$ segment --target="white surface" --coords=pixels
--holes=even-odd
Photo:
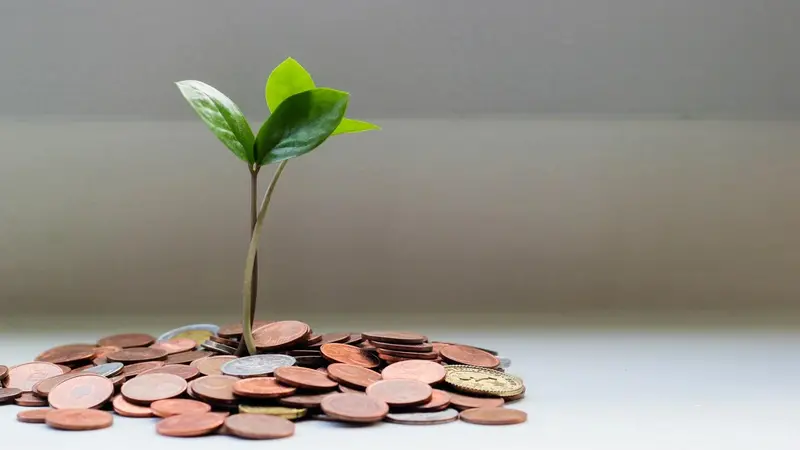
[[[512,449],[611,449],[615,450],[742,449],[796,449],[800,442],[797,424],[800,408],[800,333],[787,331],[729,330],[700,331],[635,331],[554,329],[524,333],[490,333],[428,332],[433,339],[449,339],[494,348],[513,361],[509,372],[522,376],[527,384],[527,397],[513,406],[529,413],[529,421],[521,426],[489,427],[459,423],[422,427],[384,423],[363,428],[323,422],[299,422],[295,437],[272,442],[246,441],[224,436],[189,439],[164,438],[154,432],[155,419],[133,419],[116,417],[112,429],[90,432],[58,432],[43,426],[15,422],[16,406],[0,406],[0,434],[5,448],[88,448],[100,445],[119,448],[176,449],[225,449],[252,448],[291,449],[325,448],[370,449],[425,449],[438,447]],[[0,362],[8,365],[28,361],[40,351],[57,343],[96,340],[97,332],[25,335],[0,334]]]

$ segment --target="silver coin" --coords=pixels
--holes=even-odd
[[[451,408],[435,412],[401,413],[389,413],[384,420],[391,422],[402,424],[419,425],[428,425],[441,424],[456,421],[459,416],[459,412]]]
[[[506,369],[510,367],[512,362],[511,359],[503,357],[498,357],[498,358],[500,362],[500,367],[504,369]]]
[[[182,332],[200,330],[204,331],[208,331],[215,335],[216,335],[219,329],[219,326],[211,324],[193,324],[173,329],[161,335],[156,341],[165,341],[173,338]]]
[[[202,347],[206,349],[225,354],[232,355],[236,352],[236,348],[215,342],[210,340],[207,340],[201,344],[201,348]]]
[[[221,366],[220,370],[226,375],[234,376],[243,378],[269,375],[273,373],[276,368],[295,365],[296,361],[295,358],[287,355],[271,354],[264,354],[262,355],[256,355],[239,358],[228,362]]]
[[[124,365],[119,362],[112,362],[103,364],[83,370],[82,373],[92,373],[107,377],[111,377],[119,373],[123,370]]]

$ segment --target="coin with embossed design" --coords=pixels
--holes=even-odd
[[[294,365],[296,361],[294,357],[286,355],[268,354],[256,355],[235,359],[223,364],[220,368],[221,372],[226,375],[244,378],[270,375],[279,367],[290,366]]]
[[[525,388],[523,381],[518,377],[501,372],[496,370],[480,367],[461,365],[449,365],[444,367],[446,371],[445,382],[456,389],[466,392],[499,397],[511,397],[519,394],[523,392]]]

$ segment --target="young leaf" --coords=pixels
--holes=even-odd
[[[374,124],[364,121],[346,118],[344,118],[340,124],[336,129],[332,135],[346,134],[351,133],[356,133],[373,130],[380,130],[380,127]]]
[[[281,102],[295,94],[313,89],[316,87],[310,74],[297,61],[292,58],[287,58],[272,71],[268,78],[265,88],[265,96],[268,107],[270,111],[276,111]]]
[[[254,147],[257,164],[262,165],[270,164],[300,156],[311,151],[324,142],[333,132],[341,122],[345,114],[349,98],[349,93],[326,88],[318,88],[292,95],[282,102],[275,111],[262,126],[257,135]]]
[[[211,86],[199,81],[191,80],[184,80],[176,83],[185,98],[200,117],[223,144],[227,147],[240,159],[250,164],[255,162],[253,153],[254,135],[245,117],[237,105],[226,96]]]

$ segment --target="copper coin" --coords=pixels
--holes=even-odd
[[[294,434],[295,426],[292,422],[284,418],[270,415],[242,413],[234,415],[225,419],[225,427],[230,434],[240,437],[250,439],[273,439],[289,437]]]
[[[339,384],[326,375],[312,369],[300,367],[287,366],[285,367],[279,367],[275,369],[274,374],[275,378],[280,382],[287,385],[305,389],[320,390],[334,390]]]
[[[57,346],[49,349],[39,354],[34,360],[35,361],[54,362],[50,359],[58,359],[58,355],[75,351],[81,351],[92,350],[97,347],[92,344],[84,344],[80,343],[78,344],[70,344]]]
[[[0,365],[0,381],[2,381],[7,376],[8,372],[8,367],[3,365]]]
[[[439,358],[439,354],[434,352],[407,352],[392,350],[381,349],[377,349],[378,354],[392,356],[396,358],[416,359],[423,360],[435,360]]]
[[[152,361],[165,359],[167,355],[167,351],[160,349],[139,347],[137,348],[129,348],[113,353],[108,354],[106,357],[109,362],[121,362],[127,364],[132,363]]]
[[[114,388],[113,383],[107,378],[99,375],[91,374],[78,374],[78,376],[72,377],[57,384],[51,389],[47,398],[52,408],[57,409],[89,409],[99,407],[108,401],[114,392]]]
[[[148,362],[138,363],[124,366],[121,374],[127,378],[133,377],[152,369],[160,367],[165,365],[164,361],[152,361]]]
[[[410,360],[395,363],[390,365],[383,369],[382,374],[383,379],[411,379],[423,382],[429,384],[434,384],[443,381],[446,375],[444,367],[437,363],[429,361],[419,360]]]
[[[381,421],[389,412],[389,407],[385,402],[368,396],[363,394],[343,393],[341,394],[333,394],[325,397],[321,403],[321,408],[325,415],[340,421],[363,423],[369,423]]]
[[[146,347],[154,343],[156,339],[155,337],[148,334],[136,333],[128,333],[126,334],[120,334],[104,337],[97,341],[97,346],[115,346],[123,348]]]
[[[371,341],[384,342],[400,344],[421,344],[427,341],[427,337],[418,333],[399,331],[370,331],[368,332],[363,332],[362,336]]]
[[[47,406],[47,400],[40,398],[36,396],[30,392],[23,392],[19,397],[15,398],[14,403],[20,406],[30,407]]]
[[[123,350],[123,348],[118,346],[100,346],[93,349],[95,358],[99,358],[104,357],[108,354]]]
[[[290,320],[291,321],[284,321],[274,322],[259,328],[253,332],[253,336],[255,343],[257,349],[263,351],[275,350],[288,347],[307,339],[307,334],[310,330],[309,326],[302,322]]]
[[[209,399],[216,402],[231,403],[237,401],[233,393],[233,385],[241,379],[225,375],[212,375],[195,379],[190,384],[191,391],[199,398],[204,399]]]
[[[217,335],[224,338],[237,338],[241,336],[243,332],[242,323],[238,322],[224,325],[219,328]],[[270,323],[272,323],[268,321],[258,320],[253,321],[252,329],[254,331],[261,327]]]
[[[157,423],[156,428],[158,433],[166,436],[177,437],[190,437],[206,435],[213,432],[223,425],[225,418],[218,414],[206,412],[204,413],[199,413],[181,414],[168,417]]]
[[[124,383],[126,379],[127,378],[123,375],[120,375],[110,378],[116,390],[118,390]]]
[[[221,366],[230,361],[237,359],[237,357],[229,355],[223,355],[219,356],[213,356],[202,358],[192,361],[190,365],[196,367],[202,375],[222,375]]]
[[[489,425],[510,425],[524,423],[527,419],[527,414],[523,411],[508,408],[488,407],[482,407],[465,410],[461,414],[461,420],[474,424]]]
[[[417,344],[400,344],[390,343],[375,341],[376,342],[370,341],[371,344],[378,349],[392,350],[397,351],[420,353],[424,353],[433,352],[433,345],[429,343]]]
[[[294,387],[284,385],[280,383],[273,377],[258,377],[256,378],[249,378],[240,380],[235,383],[232,388],[234,393],[240,396],[254,398],[279,398],[293,395],[296,390]]]
[[[16,388],[0,388],[0,403],[10,402],[19,397],[24,392],[20,389]]]
[[[333,343],[345,343],[349,341],[351,334],[346,332],[339,332],[335,333],[325,333],[321,335],[321,340],[318,344]]]
[[[366,388],[367,396],[383,401],[392,407],[405,407],[421,405],[429,402],[432,397],[432,388],[427,384],[416,380],[399,379],[377,381]]]
[[[507,403],[519,400],[525,397],[525,390],[524,387],[522,392],[516,395],[508,397],[504,397],[505,404],[506,403]]]
[[[282,405],[297,408],[318,408],[324,398],[333,394],[331,393],[321,393],[323,394],[293,395],[288,397],[280,398],[278,402]]]
[[[346,344],[329,343],[321,346],[321,351],[324,357],[330,361],[335,362],[349,364],[369,368],[376,368],[381,363],[377,358],[365,351],[357,347]]]
[[[142,374],[128,381],[122,386],[121,393],[127,400],[133,403],[144,404],[148,404],[157,400],[170,398],[178,396],[185,392],[187,385],[186,380],[176,375],[167,373],[156,373],[154,374]]]
[[[78,431],[93,430],[110,427],[113,422],[113,417],[110,413],[103,411],[91,409],[65,409],[61,410],[51,410],[46,416],[46,422],[49,426],[57,429]]]
[[[61,364],[55,364],[60,368],[61,368],[64,374],[71,372],[73,370],[69,367]]]
[[[418,406],[414,408],[414,411],[421,412],[430,412],[442,410],[446,408],[450,405],[451,399],[450,394],[444,391],[437,389],[433,389],[431,400],[427,403]]]
[[[489,368],[495,368],[500,366],[500,360],[486,351],[471,347],[459,345],[451,345],[440,348],[439,352],[446,361],[459,364],[470,365]]]
[[[236,348],[238,346],[239,342],[235,340],[212,335],[207,339],[217,343]]]
[[[32,387],[32,393],[42,398],[46,399],[53,387],[65,380],[81,375],[81,373],[77,372],[71,372],[67,373],[53,377],[48,378],[37,383]]]
[[[343,393],[356,393],[360,394],[365,395],[364,391],[360,389],[351,388],[345,385],[340,384],[339,387],[339,391]]]
[[[79,347],[61,346],[49,350],[37,356],[36,360],[39,361],[50,362],[56,364],[73,364],[78,362],[91,360],[94,356],[94,347]]]
[[[388,364],[392,364],[400,362],[414,360],[410,358],[400,358],[383,354],[378,354],[379,359],[380,359],[387,362]]]
[[[16,417],[19,422],[30,423],[45,423],[45,417],[50,410],[52,409],[48,408],[38,408],[40,409],[27,410],[19,412]]]
[[[352,332],[351,331],[349,340],[343,343],[350,345],[358,345],[364,341],[365,339],[360,332]]]
[[[453,393],[451,391],[450,396],[451,405],[458,410],[464,410],[474,408],[481,408],[485,407],[492,408],[501,407],[505,402],[503,398],[481,397],[474,397]]]
[[[320,344],[323,342],[322,335],[310,334],[305,343],[306,346],[310,346]]]
[[[195,360],[213,355],[213,353],[209,351],[201,350],[197,350],[193,351],[185,352],[171,355],[168,356],[165,362],[167,364],[188,364]]]
[[[328,371],[326,367],[319,367],[314,370],[316,370],[326,374],[327,376],[328,372]]]
[[[8,375],[4,382],[4,387],[14,388],[18,388],[25,392],[30,392],[35,384],[42,380],[63,374],[62,368],[52,363],[44,362],[32,362],[11,367],[8,371]]]
[[[176,375],[186,380],[192,379],[198,376],[199,372],[197,368],[186,365],[176,364],[171,364],[169,365],[165,365],[148,370],[142,373],[141,375],[156,373],[168,373]]]
[[[71,372],[82,372],[85,370],[95,367],[97,367],[98,366],[93,364],[90,364],[78,367],[77,367],[71,370]]]
[[[372,370],[359,366],[339,363],[335,363],[328,366],[327,372],[329,377],[334,380],[349,387],[365,389],[370,385],[382,379],[381,374]]]
[[[134,404],[129,402],[121,395],[117,395],[112,401],[112,405],[115,412],[121,416],[139,418],[152,417],[154,412],[148,407]]]
[[[180,414],[211,412],[211,406],[205,403],[196,400],[184,399],[166,399],[156,401],[151,404],[150,408],[155,415],[163,418]]]
[[[167,355],[189,351],[196,348],[197,344],[194,340],[186,338],[175,338],[158,342],[150,346],[150,348],[160,349],[165,351]]]

